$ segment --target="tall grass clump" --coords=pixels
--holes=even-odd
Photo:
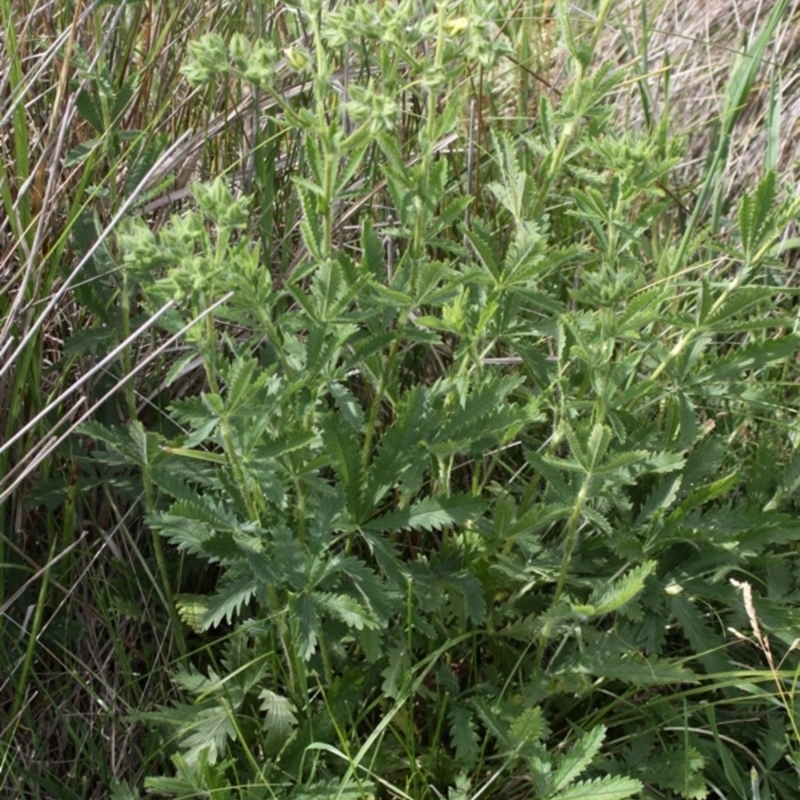
[[[51,263],[41,251],[31,263],[51,280],[26,318],[8,308],[8,325],[22,337],[8,364],[40,363],[35,343],[55,340],[50,315],[63,296],[71,303],[50,403],[16,406],[4,452],[25,454],[30,470],[10,461],[4,489],[17,519],[42,519],[47,534],[33,551],[4,534],[12,578],[3,607],[11,679],[2,759],[4,790],[31,797],[400,798],[791,798],[797,790],[795,543],[798,537],[794,286],[786,278],[783,238],[800,201],[775,170],[767,169],[733,198],[720,190],[742,111],[785,9],[779,2],[732,64],[717,137],[691,207],[682,202],[685,147],[670,125],[669,68],[660,73],[664,101],[642,126],[620,125],[617,100],[653,78],[638,63],[603,58],[602,45],[616,6],[605,0],[576,11],[565,2],[298,2],[204,10],[181,6],[163,12],[161,58],[148,75],[163,99],[153,125],[126,136],[98,64],[124,66],[111,45],[80,71],[85,122],[96,132],[66,160],[90,168],[91,186],[63,190],[77,205]],[[98,34],[113,20],[133,39],[156,10],[142,4],[120,11],[91,7]],[[171,188],[160,185],[186,141],[206,129],[211,142]],[[27,85],[22,63],[8,72],[12,112],[23,122]],[[88,617],[107,641],[91,661],[73,629]],[[96,731],[126,732],[130,752],[114,763]],[[72,761],[34,770],[35,748]],[[54,439],[52,411],[66,417],[70,437]],[[65,729],[68,745],[41,735],[44,723]],[[31,252],[20,215],[16,260]],[[166,48],[186,24],[186,54]]]
[[[144,315],[118,266],[113,233],[121,217],[144,213],[154,226],[187,191],[188,182],[222,172],[244,152],[244,129],[252,100],[223,90],[194,90],[180,74],[188,41],[212,29],[229,34],[254,18],[250,7],[187,2],[47,4],[10,0],[0,3],[0,270],[4,280],[0,298],[0,563],[2,662],[0,669],[0,794],[18,797],[105,797],[114,779],[139,775],[158,754],[157,745],[127,715],[173,693],[158,668],[170,663],[183,648],[170,596],[171,567],[153,557],[161,542],[144,527],[134,503],[142,487],[129,481],[113,485],[85,461],[90,442],[68,434],[80,417],[116,421],[157,410],[168,341],[152,332],[152,317]]]

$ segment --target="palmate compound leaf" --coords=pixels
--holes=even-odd
[[[224,686],[224,682],[219,675],[213,668],[208,668],[206,675],[191,664],[186,668],[180,668],[174,675],[173,680],[184,691],[197,697],[206,694],[219,694]],[[191,720],[191,711],[185,719]],[[193,706],[186,706],[188,710]]]
[[[224,797],[230,795],[222,795],[212,790],[224,790],[230,780],[225,773],[233,763],[229,760],[215,764],[210,763],[207,757],[201,754],[196,763],[190,764],[179,753],[175,753],[171,758],[175,768],[176,777],[147,777],[143,785],[149,795],[180,798],[182,800],[189,797],[216,796]]]
[[[142,460],[139,450],[133,440],[130,429],[119,426],[108,427],[96,421],[90,421],[80,425],[78,429],[79,433],[90,437],[107,445],[107,449],[98,449],[94,456],[95,460],[110,465],[128,465],[132,462],[138,465],[142,466],[148,462]]]
[[[752,258],[758,249],[771,232],[775,202],[777,195],[777,175],[773,170],[769,170],[759,184],[755,191],[751,193],[744,192],[741,202],[738,217],[742,247],[748,259]]]
[[[218,698],[212,703],[208,703],[199,708],[195,707],[191,722],[181,728],[179,735],[179,743],[188,764],[196,766],[204,756],[209,764],[214,764],[225,749],[228,739],[235,739],[236,731],[234,720],[234,712],[224,698]]]
[[[458,565],[449,559],[437,563],[433,571],[436,584],[446,590],[451,609],[457,616],[462,627],[469,621],[476,625],[482,624],[486,614],[486,602],[484,597],[483,586],[475,576],[464,570],[458,568]]]
[[[434,393],[444,397],[446,403],[453,403],[445,422],[435,429],[429,441],[431,446],[452,441],[463,442],[465,449],[469,443],[489,438],[503,441],[509,430],[514,430],[528,420],[527,410],[510,401],[508,396],[522,384],[522,377],[490,375],[486,377],[482,385],[471,387],[469,393],[456,381],[440,381],[433,389]]]
[[[480,219],[475,219],[469,229],[464,232],[472,245],[479,260],[495,280],[499,280],[500,270],[497,259],[501,256],[499,236],[495,239],[490,229]]]
[[[389,491],[399,483],[409,483],[413,486],[422,480],[425,462],[422,456],[422,443],[431,437],[432,433],[440,428],[443,422],[442,414],[432,409],[431,389],[418,384],[407,392],[396,409],[397,419],[383,436],[377,446],[377,452],[365,476],[367,486],[365,494],[367,508],[376,506]]]
[[[547,795],[547,800],[624,800],[634,795],[642,790],[643,786],[639,780],[618,776],[606,776],[599,779],[580,782],[562,791]]]
[[[551,260],[545,257],[546,241],[538,224],[532,222],[520,221],[517,226],[505,256],[501,283],[505,287],[530,284],[544,270],[550,268]]]
[[[492,182],[488,187],[495,197],[509,212],[516,222],[525,219],[535,205],[536,193],[536,185],[528,170],[523,165],[513,138],[507,134],[496,134],[492,132],[494,154],[501,173],[500,181]]]
[[[646,779],[660,789],[675,792],[678,796],[687,800],[702,800],[708,796],[708,788],[702,773],[706,763],[704,757],[695,747],[690,745],[660,748],[657,755],[653,752],[646,773]]]
[[[346,577],[346,582],[351,586],[351,594],[359,595],[364,605],[379,622],[382,627],[386,625],[392,613],[396,611],[398,602],[406,602],[403,595],[390,589],[387,583],[382,580],[376,572],[359,559],[355,557],[336,554],[329,560],[329,569]]]

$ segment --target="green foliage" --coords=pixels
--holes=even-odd
[[[490,202],[459,227],[465,209],[434,146],[454,120],[455,87],[442,114],[425,116],[408,152],[390,138],[397,114],[371,83],[350,88],[351,106],[337,104],[327,90],[344,18],[372,42],[388,84],[434,108],[426,93],[454,79],[456,55],[440,57],[475,20],[430,16],[418,24],[438,45],[434,64],[397,71],[395,45],[379,32],[381,17],[356,6],[318,18],[302,5],[318,53],[310,108],[283,111],[304,137],[304,168],[294,177],[301,256],[276,289],[255,246],[237,233],[248,225],[247,206],[220,181],[194,190],[198,210],[173,219],[157,234],[133,225],[121,240],[125,261],[139,275],[152,308],[168,297],[176,303],[169,330],[190,324],[220,298],[229,298],[214,316],[189,328],[188,341],[203,364],[207,388],[170,406],[179,435],[151,437],[145,460],[96,427],[93,432],[146,471],[160,495],[148,523],[179,551],[219,570],[215,592],[177,597],[181,619],[200,635],[219,631],[220,666],[181,669],[174,680],[194,701],[150,717],[171,727],[181,752],[175,767],[208,786],[233,770],[240,785],[261,786],[366,797],[382,786],[400,796],[419,796],[468,774],[478,797],[505,774],[527,772],[534,796],[545,798],[631,797],[645,786],[688,799],[707,797],[713,748],[696,733],[706,724],[681,700],[696,687],[715,688],[714,714],[731,724],[758,699],[740,693],[709,615],[731,625],[742,615],[725,575],[763,570],[799,526],[765,500],[779,487],[747,485],[756,432],[771,445],[778,480],[789,427],[766,423],[763,411],[782,408],[777,379],[798,341],[768,273],[774,244],[795,206],[779,200],[775,174],[742,199],[739,221],[742,269],[726,269],[723,245],[708,239],[670,258],[670,229],[655,224],[670,211],[662,186],[676,155],[642,134],[613,138],[604,99],[623,77],[607,68],[584,75],[590,56],[575,44],[576,76],[558,109],[544,104],[541,130],[524,137],[493,133]],[[359,221],[360,235],[345,248],[333,220],[341,205],[358,209],[365,194],[351,180],[371,152],[385,159],[394,266],[387,268],[369,214]],[[197,43],[188,73],[196,82],[233,69],[221,41]],[[772,608],[779,625],[791,626],[794,612]],[[645,694],[650,711],[633,712],[636,694]],[[715,738],[735,774],[726,738]],[[172,785],[159,779],[149,788],[169,794]],[[759,725],[736,735],[755,743]]]
[[[781,284],[778,244],[798,205],[772,171],[742,198],[723,235],[712,207],[713,171],[687,231],[668,185],[681,148],[658,132],[619,131],[611,110],[628,72],[592,61],[610,2],[599,3],[597,27],[583,32],[563,1],[556,4],[570,79],[558,100],[542,96],[535,124],[524,131],[501,118],[479,144],[462,123],[479,75],[499,87],[524,34],[503,3],[451,1],[427,10],[417,2],[324,4],[303,0],[275,9],[269,32],[204,33],[189,45],[184,78],[212,93],[237,87],[260,99],[270,118],[254,156],[252,194],[241,193],[226,175],[192,187],[189,207],[154,226],[146,214],[128,217],[95,262],[98,288],[120,272],[118,309],[87,290],[85,302],[106,324],[147,314],[166,342],[178,341],[183,350],[155,384],[151,415],[128,389],[123,423],[110,413],[80,426],[77,439],[93,441],[91,464],[107,490],[135,505],[152,537],[153,583],[176,637],[172,701],[135,712],[136,721],[162,733],[170,764],[154,764],[144,787],[152,795],[261,798],[521,798],[735,797],[789,798],[800,744],[794,713],[798,576],[788,559],[800,534],[792,362],[798,346],[792,287]],[[126,140],[116,122],[134,89],[97,72],[79,97],[82,114],[114,158]],[[756,77],[749,63],[734,70],[728,102],[743,98]],[[89,253],[94,222],[82,214],[75,242]],[[139,172],[156,157],[143,145],[130,156]],[[281,184],[266,161],[279,155],[287,171]],[[134,789],[118,782],[115,797],[135,797]],[[764,33],[747,58],[764,52]]]

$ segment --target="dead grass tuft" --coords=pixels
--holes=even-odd
[[[628,64],[636,58],[643,80],[641,86],[633,85],[620,100],[620,111],[631,128],[644,126],[664,113],[667,102],[671,132],[686,136],[688,149],[682,177],[691,184],[700,178],[706,160],[713,147],[731,69],[735,61],[763,27],[776,0],[627,0],[615,5],[606,33],[600,40],[597,63],[611,61]],[[800,116],[800,73],[797,68],[800,57],[800,1],[791,0],[770,48],[736,129],[725,180],[728,197],[735,196],[743,186],[754,185],[771,157],[784,180],[794,183],[798,177],[794,143]],[[665,81],[659,70],[670,63],[669,96],[665,93]],[[771,112],[781,116],[769,142]],[[770,97],[780,100],[780,107],[770,111]]]

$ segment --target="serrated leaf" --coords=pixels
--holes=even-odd
[[[158,133],[150,132],[146,135],[140,131],[127,131],[128,134],[135,134],[137,138],[132,148],[133,155],[129,162],[122,191],[125,197],[133,197],[147,175],[160,159],[170,141],[169,135],[165,132]],[[137,199],[136,204],[138,206],[158,193],[167,190],[174,179],[174,176],[166,176],[163,181],[158,183]]]
[[[746,192],[742,198],[738,215],[741,239],[745,257],[749,260],[754,256],[772,227],[770,223],[774,215],[774,207],[777,196],[777,175],[773,170],[769,170],[752,193]]]
[[[461,525],[477,517],[486,507],[485,501],[470,495],[457,495],[447,498],[428,498],[402,509],[397,509],[364,524],[364,529],[371,532],[394,532],[402,530],[437,530],[454,525]]]
[[[502,287],[520,286],[530,282],[539,276],[542,271],[543,265],[549,268],[549,260],[545,259],[543,249],[543,238],[538,225],[532,222],[520,221],[517,226],[514,235],[505,255],[501,283]]]
[[[525,410],[515,406],[500,406],[478,418],[472,425],[463,424],[459,421],[455,424],[442,429],[427,445],[427,449],[438,458],[445,458],[458,454],[468,454],[483,451],[496,444],[505,444],[517,434],[527,420]]]
[[[303,661],[308,661],[316,651],[318,639],[319,619],[316,609],[312,601],[307,595],[303,594],[295,598],[292,606],[293,616],[297,622],[297,634],[296,645],[299,654]]]
[[[267,733],[266,740],[264,744],[268,752],[273,753],[280,749],[291,736],[297,724],[295,708],[289,699],[266,688],[259,693],[260,709],[265,715],[263,727]]]
[[[538,741],[547,735],[548,729],[543,713],[539,707],[524,709],[513,721],[508,731],[508,737],[515,747],[520,749],[527,745]]]
[[[449,414],[448,420],[434,432],[428,443],[429,450],[438,454],[444,449],[448,453],[468,450],[471,443],[489,440],[504,441],[527,421],[527,410],[509,401],[508,396],[521,384],[521,377],[500,378],[494,377],[466,394],[457,384],[447,388],[451,398],[455,393],[459,406]],[[444,393],[446,385],[441,383],[436,390]],[[452,447],[452,442],[456,443],[456,451]]]
[[[598,423],[593,427],[588,440],[587,447],[590,468],[593,470],[599,465],[601,460],[604,456],[612,438],[612,432],[609,427]]]
[[[739,287],[711,311],[704,321],[704,329],[713,331],[724,332],[729,329],[725,323],[731,321],[733,331],[740,332],[744,323],[741,319],[731,319],[760,302],[772,303],[776,292],[774,286],[760,286],[748,285]],[[756,325],[773,324],[768,316],[763,319],[754,320]]]
[[[463,196],[448,200],[437,214],[435,222],[438,230],[444,230],[458,220],[464,217],[466,211],[474,202],[472,196]]]
[[[310,444],[318,436],[312,431],[297,430],[285,432],[271,441],[256,448],[253,460],[259,464],[266,464],[268,469],[275,470],[275,465],[271,461],[287,454],[298,450]]]
[[[648,658],[631,656],[626,658],[618,659],[590,659],[586,664],[586,670],[593,676],[622,681],[632,686],[661,686],[673,683],[697,683],[697,678],[692,671],[678,663],[653,657]]]
[[[684,517],[692,510],[728,493],[739,483],[740,477],[737,469],[727,475],[713,482],[694,491],[680,503],[678,507],[671,513],[669,519],[676,521]]]
[[[646,561],[609,585],[605,585],[600,589],[594,592],[589,602],[595,608],[595,614],[601,615],[610,613],[620,608],[634,598],[643,588],[645,579],[655,570],[656,561]]]
[[[351,581],[353,590],[360,595],[364,603],[375,617],[381,624],[385,624],[397,609],[396,602],[402,599],[401,595],[389,589],[385,582],[369,567],[356,557],[336,555],[332,558],[330,564],[331,570],[345,575]]]
[[[448,570],[443,577],[445,584],[451,587],[451,601],[455,600],[452,596],[453,591],[457,592],[459,597],[462,601],[461,606],[458,610],[459,616],[464,622],[469,621],[476,625],[482,623],[486,614],[486,604],[483,593],[483,585],[472,575],[463,571],[458,572],[450,569],[448,564]]]
[[[78,426],[78,432],[103,442],[110,448],[113,453],[121,455],[121,459],[107,454],[98,454],[98,460],[111,464],[123,464],[132,462],[142,467],[146,466],[157,442],[157,434],[146,434],[142,425],[138,421],[126,427],[120,426],[108,427],[98,422],[90,421]],[[153,445],[149,444],[148,440],[153,440]]]
[[[591,763],[599,751],[605,738],[607,728],[603,725],[599,725],[582,734],[580,738],[561,759],[558,767],[549,782],[551,791],[557,792],[567,787],[576,780],[579,776]]]
[[[251,600],[258,590],[259,582],[248,576],[242,576],[232,580],[230,571],[224,577],[216,593],[207,599],[205,612],[201,620],[201,630],[206,630],[215,627],[225,620],[229,623],[233,622],[234,617],[240,613],[243,606]]]
[[[289,699],[266,688],[261,690],[258,696],[260,701],[260,708],[265,714],[269,715],[273,724],[279,724],[287,726],[293,725],[297,722],[293,705]]]
[[[648,771],[647,777],[655,786],[668,791],[674,791],[686,800],[701,800],[707,796],[708,791],[702,772],[705,765],[705,760],[700,752],[694,746],[662,748]]]
[[[184,594],[175,598],[178,614],[182,622],[198,634],[203,631],[202,621],[206,613],[207,603],[207,598],[203,595],[190,595]]]
[[[192,502],[196,496],[196,490],[189,486],[183,478],[175,474],[174,465],[172,469],[169,468],[169,460],[166,463],[153,468],[151,472],[151,478],[155,486],[168,495],[177,500],[182,500],[186,502]]]
[[[365,414],[361,405],[349,388],[337,382],[332,382],[328,388],[336,404],[338,410],[346,424],[355,432],[360,433],[363,427]]]
[[[387,654],[387,665],[381,673],[382,678],[381,691],[390,698],[397,698],[400,694],[401,690],[404,686],[411,669],[411,661],[405,644],[397,644],[392,647]]]
[[[376,629],[380,624],[368,611],[365,607],[354,598],[347,595],[316,591],[311,596],[318,610],[328,614],[344,622],[347,626],[360,631],[365,628]]]
[[[219,465],[223,465],[227,463],[227,458],[225,454],[212,452],[204,450],[191,449],[187,447],[168,447],[166,446],[162,449],[171,456],[176,456]],[[186,442],[196,444],[208,437],[213,429],[218,423],[215,421],[209,423],[207,427],[194,432],[191,436],[187,438]]]
[[[513,139],[506,133],[497,134],[492,130],[493,148],[501,175],[501,180],[489,184],[488,187],[499,201],[510,213],[516,222],[525,219],[534,205],[535,187],[532,177],[522,166],[517,150],[517,146]]]
[[[697,381],[728,381],[740,379],[744,373],[759,370],[772,364],[783,363],[798,352],[798,337],[790,334],[777,339],[770,339],[753,343],[741,348],[735,348],[728,354],[711,362],[697,374]]]
[[[174,674],[174,682],[185,691],[198,697],[205,694],[218,693],[223,684],[219,675],[213,668],[209,668],[207,674],[201,672],[191,665],[187,669],[181,668]],[[193,706],[182,706],[185,713],[181,718],[191,722]]]
[[[174,518],[181,518],[187,521],[199,522],[219,530],[232,532],[238,528],[237,518],[220,504],[215,502],[211,499],[196,495],[192,501],[178,500],[170,506],[170,515]]]
[[[227,740],[235,738],[236,732],[231,716],[231,711],[222,702],[195,709],[192,721],[181,729],[179,742],[185,758],[189,765],[196,765],[203,755],[207,760],[209,764],[215,764],[227,745]]]
[[[361,519],[362,497],[361,442],[355,431],[349,426],[341,424],[340,420],[332,415],[326,415],[322,421],[322,437],[327,451],[330,456],[335,470],[343,486],[346,499],[347,508],[354,520]]]
[[[190,521],[181,517],[160,513],[148,515],[148,521],[151,527],[167,539],[180,550],[197,555],[206,555],[205,546],[214,535],[214,531],[207,525]]]
[[[464,767],[471,767],[476,763],[479,752],[479,739],[472,710],[462,705],[457,704],[452,706],[448,712],[450,739],[455,751],[456,760]]]
[[[472,224],[472,228],[465,231],[466,235],[473,247],[480,261],[496,281],[500,278],[499,258],[500,254],[497,252],[499,245],[493,237],[491,233],[480,220],[474,220]]]
[[[299,224],[304,243],[312,256],[317,260],[322,260],[323,249],[322,244],[322,233],[319,223],[315,199],[311,195],[319,192],[318,188],[313,183],[299,177],[294,178],[296,194],[300,202],[302,214]]]
[[[233,413],[248,401],[259,387],[259,381],[254,382],[253,377],[258,365],[255,359],[251,357],[238,357],[228,368],[226,376],[227,389],[226,398],[226,410],[228,414]],[[263,377],[260,382],[263,382]]]
[[[383,244],[374,231],[374,225],[369,215],[365,215],[362,225],[361,244],[362,257],[361,262],[362,269],[368,273],[373,279],[382,280],[385,276],[385,254]]]
[[[179,798],[198,797],[208,793],[209,788],[220,788],[226,785],[228,779],[223,777],[225,770],[229,763],[223,762],[217,765],[210,764],[205,753],[201,753],[195,763],[190,764],[178,752],[170,758],[176,769],[176,777],[149,777],[145,779],[144,785],[149,794],[155,794]]]
[[[590,460],[582,442],[573,427],[565,422],[563,428],[564,435],[569,445],[570,453],[574,460],[558,459],[546,456],[546,460],[562,467],[587,473],[591,471]]]
[[[366,496],[369,507],[375,507],[389,490],[409,475],[414,476],[415,471],[421,475],[424,468],[422,461],[422,443],[436,427],[438,415],[430,408],[430,390],[422,386],[416,386],[408,392],[397,410],[397,421],[384,435],[378,445],[378,451],[370,466],[366,478],[368,482]]]
[[[643,787],[642,783],[638,780],[626,777],[607,776],[596,780],[581,782],[553,795],[548,795],[547,800],[624,800],[641,791]]]

